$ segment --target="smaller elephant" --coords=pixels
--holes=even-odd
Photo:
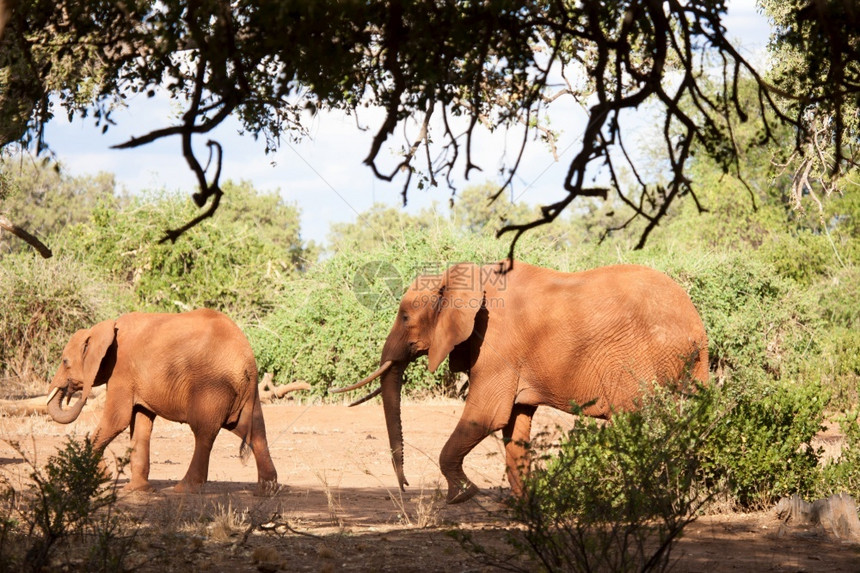
[[[177,492],[196,492],[207,480],[211,448],[220,429],[226,428],[241,438],[240,453],[244,461],[252,450],[257,464],[259,495],[277,490],[277,473],[269,452],[257,383],[258,374],[253,351],[239,327],[223,314],[206,308],[178,314],[131,313],[76,332],[64,348],[60,365],[49,387],[48,412],[56,422],[67,424],[77,419],[94,386],[107,384],[104,412],[93,436],[94,447],[101,451],[127,427],[131,427],[131,478],[125,489],[149,492],[150,439],[155,416],[190,425],[195,437],[195,448],[187,473],[173,490]],[[70,402],[72,394],[79,390],[83,392],[75,404],[66,409],[62,407],[63,398]]]

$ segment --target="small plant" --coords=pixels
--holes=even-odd
[[[217,503],[210,527],[210,535],[213,540],[218,541],[226,541],[233,536],[242,532],[247,528],[249,517],[247,508],[240,512],[232,506],[232,498],[225,504]]]
[[[408,500],[404,499],[403,492],[399,490],[393,493],[389,489],[389,498],[394,505],[399,521],[406,526],[422,529],[433,527],[439,524],[439,514],[444,504],[444,497],[438,481],[434,485],[432,492],[427,492],[422,484],[418,495]],[[414,505],[413,509],[408,508],[410,504]]]
[[[122,561],[130,545],[130,537],[120,535],[121,523],[114,507],[117,499],[116,485],[103,469],[101,452],[94,450],[92,442],[88,437],[82,443],[70,437],[60,451],[48,459],[44,469],[38,469],[16,443],[9,443],[34,468],[30,476],[32,482],[24,493],[16,492],[10,485],[6,487],[4,509],[10,513],[3,516],[0,525],[0,538],[4,541],[13,535],[29,547],[23,555],[6,555],[3,549],[4,563],[12,564],[16,570],[41,571],[48,566],[57,546],[66,541],[70,543],[70,549],[78,555],[88,570],[105,571],[122,570]],[[117,462],[119,473],[128,461],[120,458]],[[70,542],[73,537],[79,545]],[[11,516],[17,513],[17,520]]]
[[[329,511],[329,516],[333,525],[337,526],[340,530],[344,528],[345,524],[341,515],[343,511],[340,501],[339,492],[333,491],[324,470],[314,472],[317,479],[321,482],[326,499]]]
[[[701,445],[698,452],[709,483],[725,483],[735,503],[740,507],[760,509],[769,506],[783,496],[798,493],[802,495],[810,494],[820,478],[819,453],[812,445],[812,440],[820,429],[827,397],[818,384],[770,383],[744,383],[739,377],[734,385],[720,390],[720,402],[725,413],[720,424]]]

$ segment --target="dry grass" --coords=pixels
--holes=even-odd
[[[314,474],[321,484],[325,495],[328,507],[330,519],[333,525],[342,530],[345,528],[345,523],[342,517],[343,509],[341,503],[339,489],[336,492],[329,483],[325,470],[314,470]]]
[[[234,508],[232,498],[229,498],[226,504],[216,503],[212,521],[208,528],[210,538],[216,541],[226,541],[247,529],[249,520],[249,510],[247,507],[240,511]]]

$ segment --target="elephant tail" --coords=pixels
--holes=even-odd
[[[240,447],[240,451],[239,453],[242,464],[246,464],[252,452],[252,446],[247,438],[243,438]]]
[[[240,459],[243,465],[246,464],[250,456],[253,452],[252,439],[253,425],[251,422],[253,419],[253,408],[259,406],[247,404],[240,414],[240,427],[245,428],[245,432],[241,437],[241,441],[239,453]],[[243,424],[244,419],[247,419],[247,423]]]
[[[254,419],[262,419],[262,410],[259,395],[259,390],[256,383],[252,383],[253,391],[247,398],[239,414],[237,427],[245,430],[240,434],[241,440],[239,454],[241,462],[245,465],[253,451],[253,433],[255,425]]]

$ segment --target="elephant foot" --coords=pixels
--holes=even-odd
[[[173,489],[175,493],[180,493],[184,494],[189,493],[199,493],[202,489],[204,482],[196,483],[191,482],[184,479],[175,485]]]
[[[253,495],[257,497],[274,497],[282,488],[282,486],[278,484],[276,479],[274,480],[262,480],[258,481],[258,485]]]
[[[130,492],[140,491],[141,492],[153,492],[154,488],[153,487],[148,480],[138,480],[132,479],[129,483],[124,486],[123,490]]]
[[[450,482],[446,502],[449,504],[455,504],[462,503],[472,498],[480,491],[478,487],[467,479],[458,486],[453,486]]]

